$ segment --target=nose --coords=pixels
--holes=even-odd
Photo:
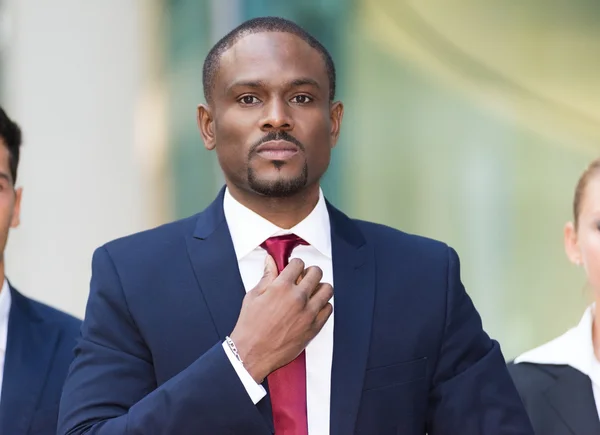
[[[286,102],[279,99],[273,99],[265,106],[263,119],[261,121],[261,129],[266,132],[269,132],[275,130],[282,130],[289,131],[293,129],[294,123],[292,117],[289,112],[291,108],[286,103]]]

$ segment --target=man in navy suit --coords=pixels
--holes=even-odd
[[[91,289],[80,342],[62,396],[58,434],[83,435],[219,434],[294,435],[403,434],[408,435],[533,434],[528,418],[506,368],[499,346],[484,333],[480,319],[461,283],[457,253],[444,244],[379,225],[348,218],[325,200],[319,186],[340,131],[344,106],[335,100],[335,68],[326,48],[294,23],[278,18],[258,18],[242,24],[216,44],[206,58],[202,76],[207,104],[198,107],[198,125],[207,150],[216,150],[227,184],[212,204],[198,215],[106,244],[94,253]]]
[[[27,298],[14,289],[5,277],[4,251],[10,229],[19,225],[22,188],[15,188],[21,143],[21,130],[0,107],[0,274],[3,280],[0,291],[0,433],[14,435],[38,434],[54,435],[56,431],[59,404],[63,383],[74,355],[73,351],[80,328],[80,321],[66,314]]]

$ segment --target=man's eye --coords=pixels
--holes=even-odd
[[[255,96],[247,95],[242,97],[241,97],[239,101],[244,104],[246,105],[250,105],[258,103],[260,101]]]
[[[312,101],[312,100],[309,96],[305,95],[298,95],[294,97],[293,96],[292,100],[294,103],[301,104],[306,104]]]

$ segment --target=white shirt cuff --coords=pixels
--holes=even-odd
[[[267,394],[265,389],[262,385],[257,383],[248,372],[240,361],[235,356],[225,341],[222,345],[227,356],[237,374],[245,388],[252,401],[256,405]]]

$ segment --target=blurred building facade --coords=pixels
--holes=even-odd
[[[570,218],[572,194],[579,174],[600,151],[600,57],[600,3],[587,0],[539,0],[509,4],[487,0],[308,0],[296,3],[271,0],[176,0],[79,2],[74,0],[56,0],[47,6],[37,0],[2,0],[0,69],[3,104],[24,129],[25,139],[20,182],[25,188],[22,227],[11,235],[8,256],[8,277],[26,293],[81,316],[87,296],[92,250],[107,240],[197,212],[211,201],[223,182],[214,154],[205,152],[195,126],[195,107],[202,99],[201,69],[204,56],[218,39],[243,20],[259,15],[279,15],[295,20],[317,36],[333,54],[338,70],[338,96],[346,105],[344,128],[323,188],[332,202],[354,216],[387,224],[406,231],[444,240],[460,253],[464,283],[481,312],[486,329],[500,341],[508,357],[556,335],[576,322],[590,297],[583,285],[583,275],[568,264],[562,248],[562,225]]]

